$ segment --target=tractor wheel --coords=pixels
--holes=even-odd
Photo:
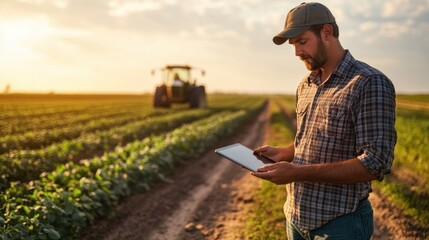
[[[193,108],[206,108],[207,106],[207,99],[204,86],[199,86],[191,89],[190,96],[190,107]]]
[[[167,89],[165,85],[157,87],[155,92],[153,104],[155,108],[161,107],[168,108],[171,106],[170,102],[168,98],[167,91]]]

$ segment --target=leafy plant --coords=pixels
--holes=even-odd
[[[83,160],[77,164],[71,162],[59,166],[53,171],[49,173],[43,173],[40,178],[25,184],[11,183],[11,187],[6,190],[1,196],[2,207],[0,216],[4,221],[4,225],[0,226],[0,238],[13,239],[70,239],[84,227],[98,216],[108,215],[121,198],[136,190],[148,189],[153,181],[164,179],[164,175],[178,163],[188,158],[199,154],[211,147],[214,142],[232,132],[239,123],[250,116],[263,105],[259,104],[250,109],[232,112],[222,112],[176,129],[164,135],[148,137],[142,140],[138,140],[118,148],[114,151],[89,160]]]

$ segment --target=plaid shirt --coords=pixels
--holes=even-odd
[[[294,144],[295,148],[294,164],[301,165],[338,162],[358,157],[366,169],[381,181],[384,174],[389,173],[394,157],[394,147],[396,143],[395,118],[395,92],[394,87],[390,80],[379,71],[364,63],[354,59],[348,50],[345,55],[328,80],[322,83],[318,74],[312,73],[299,84],[296,95],[297,131]],[[334,218],[355,211],[359,201],[367,196],[371,190],[370,182],[351,184],[338,184],[318,182],[294,182],[286,186],[288,195],[284,208],[286,218],[301,230],[306,231],[316,229]]]

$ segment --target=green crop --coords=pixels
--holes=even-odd
[[[247,110],[242,110],[231,112],[222,112],[183,126],[163,135],[147,137],[141,140],[137,140],[122,147],[117,147],[114,151],[106,153],[101,157],[97,157],[77,163],[70,162],[66,164],[57,166],[55,170],[41,174],[40,178],[26,183],[11,183],[10,188],[6,189],[1,196],[1,212],[0,219],[3,223],[0,227],[0,238],[9,239],[70,239],[89,223],[93,221],[96,217],[109,215],[122,197],[129,195],[132,191],[148,189],[153,181],[165,179],[168,172],[177,164],[191,157],[196,156],[211,147],[215,141],[232,132],[239,123],[246,119],[262,106],[262,101]]]
[[[37,178],[43,172],[50,171],[57,165],[70,161],[76,162],[84,153],[86,158],[97,152],[105,151],[124,144],[131,141],[138,140],[153,134],[158,134],[162,132],[171,130],[185,123],[209,116],[214,111],[208,110],[188,110],[186,111],[155,117],[133,122],[101,132],[85,134],[78,138],[61,142],[40,150],[31,150],[13,151],[7,154],[0,155],[0,161],[3,163],[0,166],[0,177],[1,175],[0,190],[9,187],[6,185],[12,181],[28,181]]]

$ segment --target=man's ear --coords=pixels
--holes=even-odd
[[[333,27],[329,24],[325,24],[322,29],[321,32],[322,39],[324,39],[326,41],[330,40],[333,36]]]

